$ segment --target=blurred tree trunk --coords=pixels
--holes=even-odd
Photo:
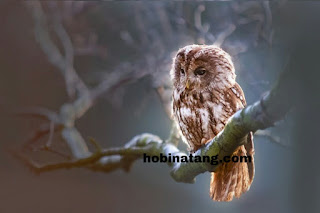
[[[296,84],[296,88],[290,96],[296,100],[296,106],[294,134],[294,143],[296,152],[294,154],[295,166],[292,175],[292,187],[290,192],[293,208],[295,212],[320,212],[319,194],[320,188],[320,174],[318,157],[320,148],[319,138],[320,124],[319,126],[320,116],[319,110],[320,108],[320,100],[319,96],[320,90],[320,60],[319,55],[320,49],[320,45],[318,41],[320,35],[314,27],[319,25],[319,19],[315,14],[311,12],[309,17],[304,17],[302,27],[299,28],[299,32],[302,32],[294,46],[296,47],[291,57],[291,70],[298,74],[293,77]],[[301,16],[300,21],[301,24]]]

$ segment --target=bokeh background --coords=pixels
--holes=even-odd
[[[46,1],[41,3],[48,20],[58,14],[71,38],[75,49],[75,69],[89,86],[93,87],[114,72],[123,73],[129,68],[134,75],[130,81],[105,94],[89,111],[76,122],[76,126],[84,137],[94,137],[104,148],[121,146],[137,134],[148,132],[167,138],[170,131],[171,123],[156,92],[157,87],[168,83],[171,59],[178,48],[194,43],[219,44],[232,55],[236,67],[237,79],[245,93],[248,104],[252,104],[271,88],[298,43],[319,44],[320,3],[314,2],[267,2],[136,2],[62,2]],[[168,166],[164,164],[145,164],[140,161],[136,162],[130,172],[116,171],[108,174],[81,169],[60,170],[42,174],[38,176],[32,173],[10,154],[9,149],[17,149],[40,124],[38,119],[14,116],[13,109],[34,106],[42,106],[56,111],[68,100],[64,80],[55,66],[51,64],[35,39],[34,21],[27,1],[0,1],[0,138],[0,212],[196,212],[302,212],[317,212],[319,208],[319,173],[313,163],[317,162],[316,152],[319,140],[316,136],[305,137],[292,113],[274,127],[268,130],[281,141],[280,145],[265,137],[255,137],[255,151],[256,175],[250,190],[238,200],[227,203],[213,202],[209,196],[210,173],[199,175],[195,184],[176,183],[170,176]],[[294,147],[299,143],[298,147],[303,149],[302,144],[309,144],[312,153],[306,163]],[[45,163],[51,160],[45,152],[32,157]],[[315,130],[319,129],[316,117],[301,117],[311,123]],[[311,54],[317,57],[318,49],[313,52],[307,50],[303,55],[307,57]],[[308,64],[314,72],[319,72],[318,67]],[[59,148],[67,153],[67,148],[62,144]],[[319,91],[316,86],[313,91],[316,95]],[[53,142],[59,144],[59,137]],[[314,110],[320,105],[312,105]],[[305,113],[310,105],[306,104]],[[308,40],[311,34],[313,41]]]

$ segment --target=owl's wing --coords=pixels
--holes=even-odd
[[[229,103],[233,103],[232,109],[236,111],[235,112],[245,107],[246,106],[246,102],[243,90],[242,89],[238,83],[234,83],[236,84],[231,88],[230,87],[228,95],[229,94],[233,100]],[[247,163],[248,166],[249,178],[250,185],[253,179],[255,171],[254,166],[254,151],[253,134],[254,133],[250,132],[247,137],[247,143],[243,145],[245,146],[247,156],[251,156],[252,160],[252,161]],[[237,103],[241,103],[242,105],[241,107],[237,107]]]
[[[247,154],[247,156],[251,156],[252,161],[247,163],[248,167],[249,179],[249,185],[252,183],[255,171],[254,166],[254,156],[253,158],[254,153],[253,134],[254,133],[250,132],[247,137],[247,142],[244,146],[246,150]],[[236,83],[233,88],[231,88],[232,93],[240,100],[243,106],[243,107],[240,108],[244,108],[247,104],[246,100],[243,93],[242,89],[238,83]],[[239,110],[238,108],[237,110]]]
[[[254,161],[254,147],[253,138],[253,134],[254,133],[250,132],[247,137],[247,143],[244,145],[247,153],[247,156],[251,156],[252,161],[247,163],[248,167],[249,177],[249,184],[251,184],[253,180],[255,172]]]
[[[240,109],[245,107],[246,106],[246,102],[243,90],[242,89],[238,83],[234,83],[236,84],[231,88],[230,88],[228,92],[229,94],[233,99],[234,100],[229,103],[235,103],[235,104],[240,102],[243,105],[240,107],[234,107],[238,109],[235,110],[238,111]]]

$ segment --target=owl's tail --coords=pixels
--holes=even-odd
[[[231,201],[234,196],[238,198],[245,192],[249,190],[250,187],[253,180],[254,174],[254,161],[253,157],[254,151],[252,133],[248,135],[247,143],[239,147],[233,154],[233,156],[251,156],[251,162],[247,161],[248,162],[234,162],[222,163],[214,173],[212,173],[210,187],[210,195],[213,200],[218,201]]]

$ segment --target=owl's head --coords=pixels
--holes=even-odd
[[[210,91],[219,90],[223,90],[227,89],[231,87],[235,84],[235,77],[236,77],[233,64],[230,55],[217,46],[211,45],[189,45],[179,49],[173,61],[171,72],[171,77],[173,81],[174,87],[176,90],[189,92],[196,91],[200,92],[208,90]]]

